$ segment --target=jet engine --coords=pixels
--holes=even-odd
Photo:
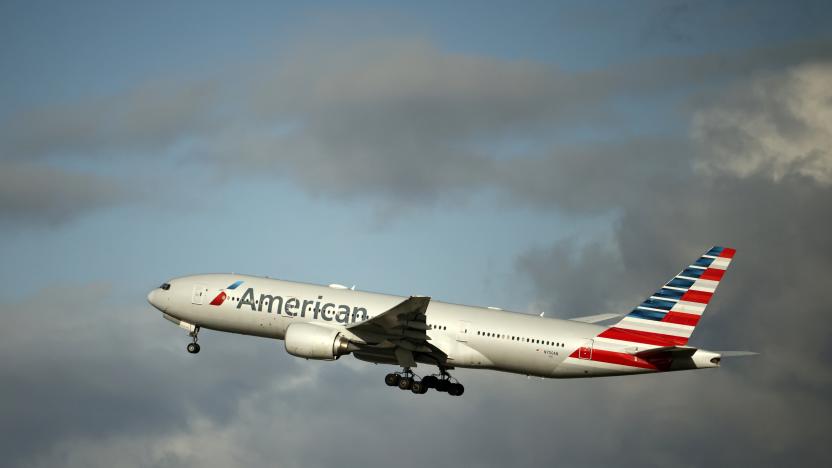
[[[325,360],[336,360],[341,356],[352,352],[359,348],[352,343],[337,330],[308,323],[292,323],[287,329],[284,341],[286,351],[291,355],[308,359]]]

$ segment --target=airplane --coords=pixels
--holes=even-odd
[[[186,350],[193,354],[199,353],[198,335],[201,328],[283,340],[288,354],[307,359],[332,361],[349,354],[362,361],[400,366],[402,370],[385,375],[385,384],[422,395],[430,389],[456,396],[462,395],[465,387],[448,373],[455,368],[485,369],[546,378],[583,378],[651,373],[719,367],[722,357],[757,354],[745,351],[710,351],[688,345],[688,341],[737,251],[716,245],[625,315],[608,313],[565,320],[507,311],[494,307],[478,307],[440,302],[425,296],[403,297],[356,290],[339,284],[317,285],[237,274],[205,274],[173,278],[148,293],[147,300],[168,320],[186,330],[192,339]],[[419,378],[413,371],[419,363],[436,366],[439,372]],[[597,324],[615,318],[621,319],[611,327]]]

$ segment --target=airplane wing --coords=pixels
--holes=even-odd
[[[367,341],[383,345],[385,341],[393,346],[396,360],[404,367],[416,367],[413,353],[432,353],[438,350],[429,344],[430,337],[426,333],[427,328],[425,312],[430,301],[430,297],[412,296],[388,310],[370,319],[349,325],[346,329]]]
[[[602,314],[587,316],[572,318],[568,320],[586,323],[595,323],[600,322],[614,318],[621,317],[621,314],[606,313],[608,314]]]

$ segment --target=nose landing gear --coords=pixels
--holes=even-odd
[[[200,345],[198,343],[198,333],[200,329],[197,325],[193,331],[188,334],[192,337],[192,342],[187,345],[187,349],[188,353],[194,354],[199,353],[200,349]]]

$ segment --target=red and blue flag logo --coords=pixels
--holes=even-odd
[[[243,282],[242,280],[238,280],[230,285],[218,294],[210,303],[210,305],[217,306],[222,305],[227,297],[226,290],[233,290],[240,286]]]

